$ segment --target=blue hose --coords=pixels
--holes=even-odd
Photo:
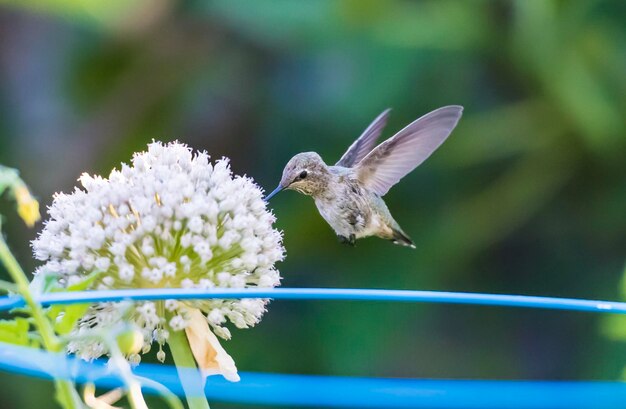
[[[595,408],[600,409],[623,408],[626,401],[626,383],[618,382],[508,381],[395,379],[253,373],[243,372],[239,383],[230,383],[219,377],[209,377],[205,391],[208,399],[237,403],[282,406],[319,406],[345,408],[445,408],[488,409],[495,408],[532,409],[538,408],[557,409]],[[467,304],[617,313],[626,314],[626,303],[618,302],[512,295],[426,291],[358,289],[284,288],[280,289],[217,289],[209,291],[182,289],[144,289],[53,293],[40,295],[38,301],[43,305],[132,300],[239,298],[267,298],[289,300],[346,300]],[[74,380],[78,383],[93,382],[99,386],[109,388],[121,386],[120,378],[101,361],[89,363],[61,354],[53,354],[39,350],[0,343],[0,368],[11,372],[46,378],[60,377]],[[136,374],[155,380],[179,395],[183,393],[175,368],[162,365],[142,364],[135,369]],[[0,310],[22,307],[24,303],[20,296],[0,297]]]
[[[37,300],[43,305],[64,304],[132,300],[194,299],[233,298],[267,298],[289,300],[349,300],[372,301],[447,303],[536,308],[596,312],[626,313],[626,303],[618,302],[546,297],[434,291],[364,289],[307,288],[247,289],[215,289],[210,291],[193,289],[162,289],[144,289],[48,293],[40,296]],[[0,297],[0,310],[5,310],[25,306],[21,297],[14,296],[10,297]]]
[[[493,409],[497,408],[528,409],[612,409],[623,408],[626,401],[626,383],[613,382],[455,380],[429,380],[296,375],[241,372],[241,382],[232,383],[215,376],[208,378],[205,392],[210,401],[293,407],[306,406],[349,408],[438,408]],[[41,378],[59,377],[73,380],[78,383],[93,382],[100,387],[113,388],[123,385],[114,371],[101,360],[89,363],[77,359],[34,349],[0,343],[0,369]],[[181,397],[183,392],[175,369],[171,366],[150,364],[141,364],[134,370],[137,375],[147,377],[162,384]],[[155,392],[148,387],[145,392]]]

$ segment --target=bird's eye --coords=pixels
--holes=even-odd
[[[299,176],[300,179],[305,179],[307,176],[307,171],[305,170],[306,171],[302,171]]]

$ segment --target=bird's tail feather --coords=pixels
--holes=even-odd
[[[392,232],[392,236],[391,241],[395,244],[413,248],[413,249],[417,248],[409,236],[400,229],[393,229]]]

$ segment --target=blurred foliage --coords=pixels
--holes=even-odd
[[[431,159],[392,190],[386,199],[397,220],[419,246],[415,252],[375,239],[362,240],[355,249],[340,246],[309,198],[285,192],[272,201],[289,255],[281,267],[285,286],[404,288],[515,293],[617,300],[626,246],[626,170],[626,4],[622,1],[464,1],[290,0],[136,1],[0,0],[0,97],[0,162],[17,168],[43,202],[49,202],[54,191],[71,189],[82,171],[106,173],[152,139],[180,139],[217,157],[230,156],[234,171],[250,175],[267,188],[274,187],[287,160],[298,151],[315,150],[332,164],[369,122],[386,107],[394,107],[385,137],[431,109],[448,104],[465,105],[465,115],[454,134]],[[464,378],[615,379],[626,362],[626,343],[602,336],[599,315],[435,305],[395,305],[362,303],[274,302],[259,328],[237,332],[226,346],[242,370],[353,375]],[[45,389],[33,381],[44,397],[14,386],[32,382],[5,374],[1,377],[6,407],[37,407],[46,402]],[[23,227],[8,222],[9,236],[24,264],[33,267]]]

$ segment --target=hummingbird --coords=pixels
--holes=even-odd
[[[414,243],[393,218],[383,198],[392,186],[422,163],[445,141],[457,124],[462,114],[463,107],[453,105],[437,109],[412,122],[393,136],[375,147],[376,142],[387,122],[390,109],[383,111],[352,144],[338,162],[329,167],[316,152],[299,153],[289,160],[284,169],[279,186],[266,197],[267,202],[280,191],[288,189],[313,197],[318,211],[335,232],[340,242],[354,246],[357,239],[374,236],[390,240],[395,244],[415,248]]]

